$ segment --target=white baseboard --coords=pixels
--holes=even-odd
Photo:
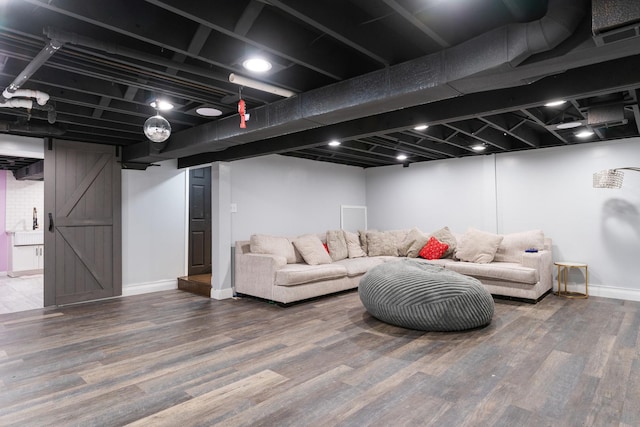
[[[177,279],[173,279],[171,280],[165,280],[153,282],[139,283],[134,284],[124,285],[123,286],[122,296],[128,296],[154,292],[170,290],[174,290],[178,288],[177,283]]]
[[[220,290],[214,289],[211,290],[211,298],[218,300],[228,299],[233,298],[234,292],[233,294],[233,289],[229,288],[225,288]]]
[[[617,299],[635,301],[640,301],[640,289],[623,288],[589,284],[588,291],[589,296]],[[573,284],[569,283],[566,290],[571,291],[584,293],[585,289],[584,284]],[[557,289],[557,282],[554,287],[554,293]]]

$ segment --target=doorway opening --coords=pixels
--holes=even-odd
[[[204,168],[190,169],[189,174],[188,245],[188,265],[187,272],[188,276],[179,278],[178,283],[179,289],[210,297],[211,287],[212,259],[212,223],[211,188],[211,167],[202,167]]]

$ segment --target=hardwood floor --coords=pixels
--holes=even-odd
[[[327,297],[285,308],[252,299],[218,301],[176,290],[71,306],[0,315],[0,426],[124,425],[157,426],[335,426],[402,426],[406,425],[469,426],[640,426],[640,303],[592,297],[587,300],[571,300],[551,295],[536,305],[497,300],[493,324],[483,329],[459,333],[427,333],[402,329],[381,323],[366,313],[356,292]]]

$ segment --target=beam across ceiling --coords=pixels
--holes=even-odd
[[[443,124],[453,119],[462,120],[517,111],[526,111],[552,99],[571,98],[578,96],[595,96],[613,90],[612,85],[619,91],[637,89],[640,85],[636,70],[640,68],[640,54],[616,60],[569,70],[564,73],[548,77],[526,86],[472,94],[339,123],[245,144],[236,145],[221,151],[200,154],[179,159],[178,167],[186,167],[218,161],[229,161],[320,146],[337,137],[342,140],[359,139],[386,133],[404,131],[413,127],[416,123]],[[550,141],[546,140],[544,145],[554,144]]]

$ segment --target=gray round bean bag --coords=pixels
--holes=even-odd
[[[459,331],[488,325],[491,321],[494,311],[494,302],[492,296],[477,279],[447,270],[442,267],[411,259],[404,259],[399,261],[385,263],[369,270],[362,278],[359,285],[359,296],[364,306],[371,315],[385,322],[406,328],[430,331]]]

